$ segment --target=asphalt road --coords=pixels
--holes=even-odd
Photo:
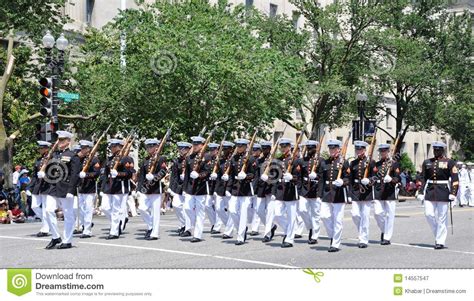
[[[262,236],[250,237],[245,245],[239,246],[234,245],[235,240],[222,240],[219,235],[210,235],[207,219],[202,243],[189,243],[190,238],[181,238],[174,232],[177,227],[176,218],[173,212],[166,213],[161,219],[160,239],[156,241],[147,241],[143,239],[145,227],[139,216],[131,218],[124,235],[118,240],[109,241],[105,240],[108,225],[105,217],[94,217],[94,237],[87,239],[74,238],[73,242],[74,248],[65,250],[45,250],[44,248],[51,238],[36,238],[35,233],[39,231],[40,223],[0,225],[0,268],[194,268],[389,268],[474,268],[474,207],[453,208],[454,222],[454,236],[450,226],[446,250],[433,250],[434,239],[423,213],[423,207],[416,201],[397,203],[397,214],[392,245],[382,247],[379,243],[380,232],[372,216],[370,223],[370,236],[371,240],[367,249],[358,249],[357,244],[357,234],[350,215],[350,206],[346,206],[344,222],[342,250],[337,253],[327,253],[329,243],[323,226],[318,245],[310,245],[306,244],[307,234],[301,239],[296,239],[293,248],[281,249],[282,234],[277,230],[277,234],[272,242],[265,244],[261,242]]]

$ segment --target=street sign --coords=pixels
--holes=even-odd
[[[80,97],[78,93],[59,92],[58,92],[57,96],[60,98],[63,98],[64,102],[69,103],[67,102],[71,102],[75,100],[79,100]]]

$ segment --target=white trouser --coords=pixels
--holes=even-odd
[[[440,202],[430,201],[424,200],[425,210],[425,215],[435,237],[436,244],[440,244],[444,245],[447,237],[448,219],[448,210],[449,202]]]
[[[229,202],[229,212],[234,224],[237,229],[237,241],[244,241],[244,237],[246,228],[249,220],[249,209],[251,205],[251,197],[237,196],[231,196]]]
[[[130,212],[131,216],[134,217],[138,215],[137,212],[136,204],[135,203],[135,199],[131,193],[129,196],[128,194],[127,202]],[[128,215],[128,211],[126,214]]]
[[[101,199],[101,203],[100,210],[102,211],[109,221],[109,223],[111,223],[111,219],[112,205],[111,207],[112,201],[112,197],[113,195],[103,193]]]
[[[267,209],[265,223],[265,236],[271,237],[270,236],[271,229],[273,226],[275,222],[277,224],[284,230],[282,231],[286,231],[288,225],[287,220],[282,214],[277,215],[276,213],[277,207],[277,203],[281,202],[283,201],[271,200],[271,197],[267,197]],[[279,209],[282,205],[283,204],[279,204]],[[281,210],[278,212],[282,213]]]
[[[358,238],[360,243],[368,244],[369,236],[369,223],[370,219],[371,201],[353,201],[351,211],[353,221],[358,231]]]
[[[129,200],[129,196],[128,194],[124,194],[121,205],[120,218],[122,230],[125,225],[125,219],[128,218],[128,208],[129,206],[132,207],[128,204]],[[135,204],[132,205],[135,206]]]
[[[215,206],[216,214],[219,220],[221,220],[223,225],[225,225],[225,229],[224,232],[227,233],[230,228],[230,233],[232,233],[233,226],[233,222],[231,218],[229,218],[229,213],[224,209],[228,208],[228,205],[230,197],[226,196],[220,196],[216,194],[215,197]],[[219,227],[215,227],[215,230],[219,230],[221,228]]]
[[[254,232],[258,232],[259,226],[262,221],[257,211],[258,209],[258,205],[259,201],[261,204],[261,198],[257,197],[258,196],[253,196],[251,200],[251,210],[250,214],[251,218],[251,231]]]
[[[382,201],[374,200],[374,216],[377,222],[379,228],[384,235],[384,240],[391,240],[393,233],[394,223],[395,217],[396,201],[392,200]]]
[[[63,243],[71,243],[73,235],[75,219],[74,212],[74,198],[59,198],[48,195],[46,198],[46,204],[45,208],[46,212],[46,219],[48,223],[53,239],[61,238],[60,237],[55,210],[59,207],[61,207],[63,211],[64,219],[64,224]]]
[[[172,205],[178,220],[179,226],[179,228],[181,228],[185,226],[185,216],[183,206],[184,202],[184,198],[183,195],[178,194],[174,193],[173,196],[172,201]]]
[[[89,194],[78,194],[78,198],[80,214],[81,218],[82,225],[84,226],[83,234],[87,235],[91,235],[91,229],[92,223],[94,202],[96,194],[95,193],[91,193]]]
[[[469,199],[468,201],[468,196],[469,190],[466,184],[460,184],[457,198],[459,205],[468,205]]]
[[[322,202],[321,207],[321,218],[325,226],[328,236],[328,237],[332,239],[331,247],[339,248],[342,238],[344,211],[345,203],[334,203]]]
[[[49,233],[49,228],[48,224],[46,220],[46,210],[43,209],[47,206],[45,205],[46,199],[46,195],[38,194],[40,195],[34,194],[32,194],[31,208],[34,212],[36,216],[36,217],[40,218],[42,222],[42,226],[40,230],[40,232],[45,233]]]
[[[152,237],[159,237],[159,226],[161,214],[161,207],[163,198],[161,194],[143,194],[140,198],[140,202],[138,208],[144,221],[147,225],[147,229],[152,231],[150,235]]]
[[[275,220],[278,220],[280,225],[282,227],[286,237],[284,241],[290,243],[294,244],[294,237],[296,232],[297,222],[297,206],[298,200],[290,201],[282,201],[276,200],[275,207]]]
[[[214,205],[214,195],[206,195],[205,204],[205,211],[211,225],[212,226],[216,224],[216,213]]]
[[[186,220],[186,230],[190,230],[194,226],[194,230],[193,237],[201,239],[203,231],[204,222],[205,216],[205,207],[206,195],[193,195],[185,194],[184,199],[185,197],[184,208]]]
[[[309,230],[313,229],[312,239],[318,239],[320,231],[320,225],[321,219],[320,215],[321,205],[321,201],[314,198],[306,198],[300,196],[298,203],[298,211],[299,215],[304,223],[305,227]],[[297,233],[300,234],[302,233]]]
[[[252,224],[252,231],[257,231],[258,233],[258,227],[261,222],[266,228],[267,220],[267,210],[268,204],[271,200],[271,196],[267,196],[262,198],[260,197],[255,197],[254,206],[254,211],[256,216]],[[273,210],[273,214],[274,216],[274,212]],[[271,230],[271,225],[270,228]]]
[[[75,222],[75,226],[79,227],[79,226],[83,225],[83,218],[80,213],[79,207],[79,203],[78,196],[74,196],[73,203],[73,207]]]
[[[468,195],[468,206],[474,206],[474,184],[471,184],[469,188]]]
[[[128,195],[126,194],[104,194],[104,196],[107,196],[109,201],[110,201],[111,213],[111,222],[110,235],[118,236],[119,235],[119,231],[120,221],[121,221],[123,217],[124,203],[126,204],[126,199]],[[123,220],[122,222],[122,227],[123,225]]]

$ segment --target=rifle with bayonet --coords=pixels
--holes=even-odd
[[[107,129],[103,132],[101,136],[99,137],[94,146],[90,152],[86,160],[82,170],[84,173],[88,172],[90,165],[98,150],[100,143],[107,133],[111,126],[110,124]]]

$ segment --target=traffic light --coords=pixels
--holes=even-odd
[[[50,122],[45,123],[37,124],[36,125],[36,139],[39,140],[51,142],[54,140],[53,128]]]
[[[41,106],[40,112],[43,116],[47,117],[51,116],[52,111],[53,107],[53,82],[52,78],[41,78],[39,81],[41,87],[39,91],[42,97],[40,102]]]

